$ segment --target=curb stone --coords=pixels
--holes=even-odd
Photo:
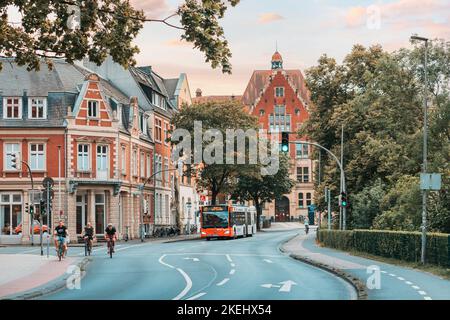
[[[313,266],[329,272],[341,278],[347,282],[354,287],[357,293],[357,300],[368,300],[368,295],[365,284],[361,280],[342,270],[320,262],[318,262],[312,259],[295,254],[290,253],[284,248],[284,244],[296,237],[294,237],[285,241],[281,244],[279,248],[281,252],[289,254],[290,257]]]
[[[65,288],[67,279],[72,275],[65,273],[57,278],[47,283],[35,288],[26,291],[11,295],[0,298],[0,300],[30,300],[50,294],[58,291]],[[74,265],[79,266],[81,273],[81,280],[85,276],[86,272],[86,265],[92,260],[89,258],[84,258]]]

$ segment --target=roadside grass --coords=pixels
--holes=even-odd
[[[429,264],[422,265],[421,263],[417,262],[410,262],[404,261],[397,259],[385,257],[378,256],[358,251],[353,250],[349,251],[345,251],[336,249],[335,250],[346,252],[354,256],[365,258],[399,266],[406,267],[417,270],[430,273],[448,280],[450,280],[450,269],[448,268],[438,266]],[[318,245],[322,247],[326,247],[320,244]]]

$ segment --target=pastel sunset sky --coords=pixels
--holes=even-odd
[[[202,89],[204,95],[238,95],[243,93],[253,70],[269,68],[270,59],[275,50],[276,42],[284,60],[284,67],[303,70],[314,65],[321,54],[326,53],[340,61],[356,42],[367,46],[378,43],[390,51],[409,45],[409,36],[414,33],[431,38],[439,37],[450,40],[450,0],[387,0],[379,1],[357,0],[242,0],[237,7],[229,9],[222,23],[233,54],[233,75],[224,75],[218,70],[212,70],[208,64],[204,62],[203,54],[194,49],[188,44],[179,41],[181,32],[153,23],[147,23],[136,41],[142,51],[137,57],[138,63],[144,65],[152,65],[156,71],[165,77],[172,77],[181,72],[187,72],[192,93],[198,88]],[[143,9],[151,16],[164,17],[175,11],[181,0],[131,0],[135,6]]]

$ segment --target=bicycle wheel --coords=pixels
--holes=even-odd
[[[85,241],[85,256],[89,255],[88,254],[89,249],[88,248],[88,244],[86,240]]]
[[[59,261],[61,261],[63,252],[63,246],[61,242],[60,241],[58,248],[58,255]]]

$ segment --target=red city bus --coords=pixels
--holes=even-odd
[[[201,215],[201,238],[205,238],[209,240],[212,238],[232,238],[252,236],[256,233],[256,211],[255,207],[251,207],[238,205],[209,205],[200,207]]]

